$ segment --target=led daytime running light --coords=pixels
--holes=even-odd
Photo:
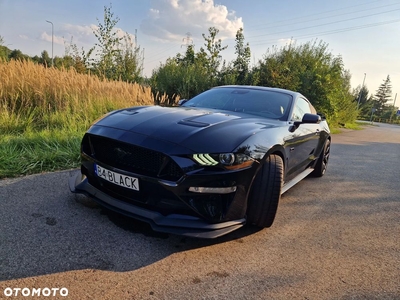
[[[197,162],[202,165],[213,166],[218,164],[218,162],[212,158],[209,154],[194,154],[193,157],[193,159]]]
[[[219,165],[228,170],[235,170],[245,168],[251,166],[255,160],[250,157],[242,153],[236,153],[238,154],[230,153],[223,153],[221,154],[193,154],[192,157],[199,165],[204,166],[214,166]]]

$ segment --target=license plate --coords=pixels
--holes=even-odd
[[[95,172],[97,176],[103,179],[116,185],[130,189],[137,191],[139,191],[139,182],[137,178],[121,174],[107,169],[95,164]]]

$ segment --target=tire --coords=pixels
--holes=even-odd
[[[283,182],[283,162],[281,156],[272,154],[267,159],[258,172],[253,182],[250,193],[247,211],[247,223],[262,228],[269,227],[273,224],[281,194],[281,190]]]
[[[329,139],[327,139],[324,145],[323,151],[321,153],[316,163],[313,171],[311,174],[312,176],[317,177],[321,177],[325,174],[327,167],[329,159],[330,151],[330,145],[331,143]]]

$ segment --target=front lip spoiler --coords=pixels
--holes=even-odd
[[[216,238],[227,234],[244,226],[246,222],[246,218],[214,224],[206,222],[202,219],[191,216],[175,214],[165,216],[157,212],[149,210],[126,203],[110,196],[97,189],[89,183],[85,175],[78,172],[69,178],[69,187],[71,192],[85,194],[101,205],[109,209],[136,219],[149,223],[154,231],[180,235],[184,236],[200,238]]]

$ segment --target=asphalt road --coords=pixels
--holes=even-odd
[[[108,214],[83,197],[76,197],[68,191],[67,180],[71,171],[52,173],[0,181],[0,298],[6,298],[11,289],[24,288],[25,294],[39,288],[63,288],[68,289],[68,297],[58,295],[41,298],[80,299],[400,299],[400,127],[380,124],[358,131],[349,131],[333,136],[331,160],[326,175],[321,178],[307,178],[283,195],[273,228],[257,231],[245,228],[217,240],[199,240],[155,233],[145,224]],[[20,297],[21,290],[17,297],[13,296],[6,299],[38,299],[39,297]]]

